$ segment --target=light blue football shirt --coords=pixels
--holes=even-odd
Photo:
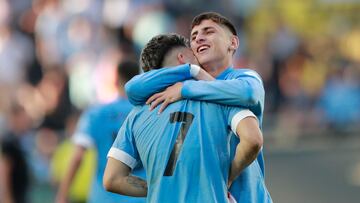
[[[126,164],[131,168],[142,162],[147,174],[148,194],[147,198],[148,202],[216,202],[223,203],[228,202],[227,195],[227,183],[230,164],[229,145],[231,134],[230,126],[236,126],[241,119],[248,116],[254,116],[251,111],[238,108],[197,101],[185,100],[170,104],[161,114],[157,114],[157,109],[149,112],[149,106],[136,106],[129,115],[121,128],[117,137],[108,155]]]
[[[88,202],[99,203],[97,202],[111,203],[115,202],[134,203],[142,203],[146,202],[146,198],[139,198],[124,196],[108,192],[103,187],[103,176],[107,160],[107,154],[113,143],[122,124],[133,107],[126,98],[120,98],[111,103],[103,105],[99,105],[90,109],[83,113],[79,121],[73,140],[75,144],[87,148],[92,147],[96,148],[97,158],[96,174],[93,179],[91,189],[88,198]],[[133,170],[133,174],[145,178],[145,171],[142,167],[138,167],[137,170]]]
[[[213,102],[219,104],[242,107],[250,109],[256,116],[260,124],[260,129],[262,124],[264,105],[265,93],[261,77],[254,70],[248,69],[236,69],[229,67],[216,77],[216,81],[197,81],[191,80],[190,67],[188,63],[174,67],[168,67],[150,71],[136,76],[125,85],[126,92],[131,103],[135,105],[139,105],[144,104],[149,97],[155,93],[162,91],[167,87],[177,82],[183,82],[182,97],[186,99]],[[264,178],[265,174],[263,151],[261,150],[256,160],[246,168],[236,180],[232,184],[230,191],[238,202],[251,203],[263,203],[272,202],[271,197],[266,187]],[[232,136],[231,141],[231,160],[234,156],[236,147],[239,142],[238,137]]]

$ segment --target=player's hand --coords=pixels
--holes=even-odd
[[[169,104],[173,103],[182,99],[181,93],[182,87],[183,86],[182,82],[179,82],[169,87],[165,90],[163,92],[157,93],[151,96],[146,102],[146,104],[150,104],[150,111],[157,107],[160,103],[162,103],[158,113],[161,113]]]

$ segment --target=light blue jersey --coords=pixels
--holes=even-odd
[[[73,140],[75,144],[86,148],[93,147],[96,149],[97,155],[97,162],[96,175],[93,179],[91,190],[88,198],[88,202],[98,203],[99,202],[107,202],[111,203],[116,202],[142,203],[146,202],[145,198],[135,198],[116,194],[106,191],[103,187],[102,179],[107,161],[106,156],[116,137],[117,133],[129,112],[130,112],[133,106],[129,103],[127,99],[120,98],[111,104],[101,105],[91,108],[82,115],[79,121]],[[134,175],[140,176],[145,178],[145,170],[141,168],[133,171]]]
[[[212,102],[219,104],[243,107],[248,108],[255,114],[259,121],[261,127],[263,116],[265,94],[262,81],[260,77],[255,71],[248,69],[233,69],[231,66],[218,76],[216,81],[197,81],[191,80],[190,69],[189,63],[179,66],[154,70],[144,73],[135,77],[126,84],[125,88],[130,102],[136,105],[144,104],[147,99],[155,93],[162,91],[167,87],[177,82],[183,82],[182,97],[186,99],[205,101]],[[264,177],[265,175],[263,153],[261,150],[256,160],[244,170],[238,178],[234,182],[230,190],[232,194],[238,202],[261,203],[273,202],[265,185]],[[240,140],[232,135],[231,144],[231,159],[233,158],[237,144]]]
[[[228,202],[227,193],[227,183],[230,164],[229,143],[232,134],[229,126],[235,126],[243,118],[254,115],[251,111],[233,107],[198,101],[184,100],[172,104],[159,115],[156,110],[149,112],[149,106],[136,106],[129,115],[121,128],[117,137],[108,155],[126,164],[132,169],[140,160],[146,169],[148,189],[147,202],[170,202],[174,203],[193,202],[216,202],[223,203]]]

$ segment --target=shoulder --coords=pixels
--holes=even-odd
[[[187,108],[193,109],[194,110],[198,110],[199,112],[203,111],[208,113],[211,112],[213,113],[219,110],[222,111],[222,108],[227,105],[224,105],[208,101],[196,100],[182,100],[187,102]]]
[[[92,111],[94,112],[98,112],[95,114],[99,114],[101,116],[105,116],[109,114],[117,113],[121,113],[125,112],[128,113],[133,107],[129,101],[127,99],[123,98],[120,98],[112,102],[105,104],[99,105]]]
[[[232,73],[234,77],[252,77],[256,79],[262,83],[262,79],[259,73],[256,71],[252,69],[246,68],[234,68],[232,72],[230,73]]]

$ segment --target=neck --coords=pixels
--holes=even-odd
[[[201,64],[202,68],[208,72],[211,76],[216,77],[219,75],[230,66],[231,66],[231,62],[227,62],[229,63],[213,63]]]
[[[180,63],[176,60],[173,60],[173,62],[169,62],[162,64],[162,67],[172,67],[177,66],[182,64]]]

